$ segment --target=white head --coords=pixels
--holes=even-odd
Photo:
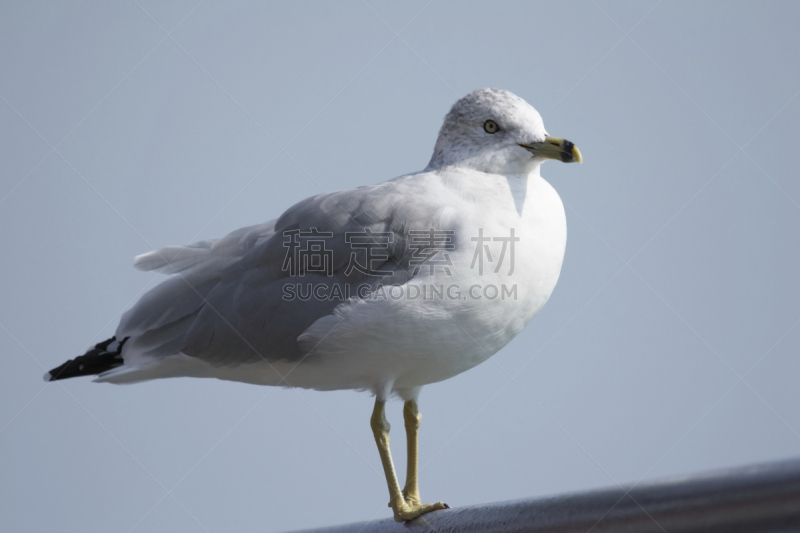
[[[478,89],[458,100],[447,115],[440,130],[428,170],[451,166],[466,168],[494,174],[528,174],[536,170],[543,161],[548,158],[581,162],[580,154],[571,142],[549,137],[538,112],[524,100],[510,92],[500,89]]]

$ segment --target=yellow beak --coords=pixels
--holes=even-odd
[[[580,152],[576,145],[568,140],[547,136],[544,142],[537,142],[526,144],[520,144],[518,145],[526,149],[536,156],[551,159],[556,159],[566,163],[573,162],[582,163],[582,157]]]

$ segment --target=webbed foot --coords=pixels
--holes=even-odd
[[[447,509],[451,508],[446,503],[440,502],[429,504],[422,504],[412,501],[407,501],[403,500],[393,505],[390,502],[389,506],[393,509],[395,521],[400,522],[412,520],[426,513],[433,511]]]

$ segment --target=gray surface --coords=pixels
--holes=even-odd
[[[800,531],[800,459],[714,472],[693,476],[663,480],[636,487],[624,487],[586,493],[497,503],[434,512],[402,524],[389,520],[352,524],[337,527],[309,530],[304,533],[386,533],[408,531],[427,531],[443,533],[506,533],[541,532],[558,533],[594,531],[599,533],[648,532],[693,533],[707,532],[754,533],[786,533]]]
[[[795,2],[527,2],[454,4],[443,1],[326,3],[204,1],[142,1],[110,3],[0,2],[0,531],[282,531],[390,517],[387,493],[369,424],[373,400],[364,394],[307,392],[187,379],[118,387],[77,380],[45,385],[42,373],[112,334],[120,314],[160,276],[134,271],[131,258],[155,247],[220,237],[238,227],[265,222],[307,196],[381,181],[425,166],[443,117],[456,98],[480,86],[502,86],[539,108],[549,132],[576,142],[585,157],[583,166],[546,163],[542,171],[566,202],[569,236],[562,278],[544,310],[519,337],[486,364],[421,392],[421,492],[426,501],[444,500],[455,507],[568,492],[798,456],[800,423],[800,306],[800,184],[793,148],[800,145],[799,3]],[[398,469],[404,471],[402,407],[387,406]]]

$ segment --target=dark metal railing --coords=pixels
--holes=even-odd
[[[419,531],[493,533],[527,532],[534,533],[664,533],[779,533],[800,532],[800,459],[663,480],[635,486],[548,497],[463,507],[431,513],[405,524],[396,523],[391,519],[318,529],[316,533],[381,533]]]

